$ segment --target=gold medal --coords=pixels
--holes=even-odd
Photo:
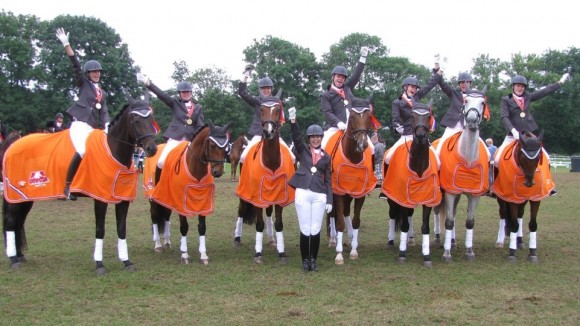
[[[101,104],[100,103],[96,103],[95,107],[98,109],[101,109]]]
[[[344,102],[345,107],[346,106],[349,104],[348,100],[344,99],[343,104]]]
[[[191,125],[193,121],[191,120],[193,119],[187,119],[186,122],[188,125]]]
[[[317,168],[313,166],[314,167],[310,167],[312,168],[310,169],[312,173],[313,174],[317,172]]]
[[[520,115],[521,118],[524,118],[526,116],[525,112],[521,112]]]

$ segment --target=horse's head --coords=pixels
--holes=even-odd
[[[279,98],[277,97],[267,97],[262,100],[260,110],[261,108],[261,119],[263,131],[262,132],[264,139],[270,140],[274,138],[274,137],[278,137],[278,133],[280,125],[282,110]]]
[[[484,116],[484,111],[486,108],[486,97],[485,95],[487,87],[484,87],[483,91],[473,90],[468,90],[463,109],[463,113],[465,120],[466,126],[470,131],[474,132],[478,129],[482,119]]]
[[[531,187],[535,185],[534,178],[536,171],[536,169],[542,156],[542,150],[543,130],[537,137],[532,133],[528,131],[521,131],[517,149],[516,160],[522,171],[525,177],[524,185],[527,187]]]
[[[154,117],[152,109],[146,101],[137,100],[129,104],[130,106],[130,136],[134,139],[136,144],[144,149],[146,156],[150,157],[156,154],[157,150],[157,146],[155,140],[155,136],[159,133],[160,129]]]
[[[413,129],[414,136],[413,140],[420,144],[424,144],[428,143],[429,139],[428,137],[430,129],[431,107],[433,100],[430,100],[428,104],[416,103],[414,107],[412,112],[413,122]]]
[[[349,109],[349,115],[346,132],[347,137],[352,139],[356,144],[355,148],[357,152],[364,152],[368,146],[368,132],[370,128],[370,118],[371,116],[370,101],[366,99],[354,98],[352,102],[352,108]]]
[[[223,127],[215,126],[209,121],[209,136],[205,143],[204,155],[205,157],[205,163],[211,164],[211,173],[213,177],[220,177],[223,173],[227,147],[230,139],[228,130],[230,123]]]

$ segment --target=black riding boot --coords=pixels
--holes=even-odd
[[[70,186],[79,167],[82,160],[82,158],[79,153],[75,153],[69,165],[66,178],[64,191],[65,199],[70,199],[68,200],[77,201],[77,197],[74,195],[70,193]]]
[[[314,272],[318,272],[317,265],[317,261],[316,263],[317,255],[319,250],[320,242],[320,233],[317,234],[310,237],[310,270]]]
[[[162,170],[161,168],[157,167],[156,166],[155,175],[155,181],[154,179],[155,185],[157,185],[160,179],[161,174]]]
[[[309,237],[305,235],[302,233],[300,233],[300,248],[302,260],[302,270],[305,272],[310,271],[309,247]]]

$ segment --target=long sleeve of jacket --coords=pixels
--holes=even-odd
[[[154,93],[160,100],[168,106],[171,107],[173,106],[173,98],[163,91],[156,85],[152,82],[147,86],[147,90],[148,89]]]

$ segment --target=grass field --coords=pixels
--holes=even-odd
[[[103,260],[110,272],[104,277],[95,277],[93,260],[94,228],[92,200],[83,198],[76,202],[36,202],[27,221],[27,233],[29,242],[28,261],[17,271],[10,270],[7,257],[0,266],[0,325],[56,324],[151,325],[202,324],[206,325],[255,324],[264,325],[297,324],[407,324],[486,325],[509,324],[543,325],[552,324],[577,325],[580,321],[580,247],[578,225],[580,173],[569,173],[559,169],[555,176],[559,194],[543,201],[539,212],[538,247],[539,264],[526,262],[527,250],[518,251],[518,263],[511,264],[506,261],[508,249],[495,249],[498,222],[497,203],[489,197],[482,198],[477,213],[474,236],[475,262],[463,261],[465,229],[465,198],[461,201],[457,223],[459,249],[454,252],[454,263],[441,263],[442,249],[432,246],[433,268],[427,269],[421,266],[420,236],[417,246],[408,248],[408,263],[401,265],[396,262],[397,252],[386,249],[388,207],[375,190],[365,203],[359,238],[359,259],[353,262],[347,258],[344,266],[334,266],[334,251],[326,246],[328,238],[324,235],[319,258],[319,273],[301,272],[296,215],[293,204],[284,210],[286,250],[290,263],[284,266],[278,265],[275,250],[265,246],[265,264],[256,266],[252,261],[255,233],[254,227],[244,225],[243,247],[236,249],[232,246],[234,224],[237,210],[237,198],[233,195],[236,183],[229,181],[229,172],[217,181],[216,212],[208,219],[207,244],[210,266],[179,264],[179,223],[176,215],[172,216],[172,249],[161,254],[153,252],[148,202],[140,195],[130,208],[128,226],[129,255],[137,267],[138,273],[126,273],[117,258],[114,207],[109,207]],[[197,221],[191,218],[189,238],[190,255],[197,260]],[[415,212],[415,233],[420,234],[420,220]],[[524,221],[527,236],[527,216]]]

